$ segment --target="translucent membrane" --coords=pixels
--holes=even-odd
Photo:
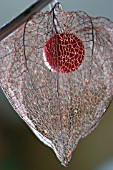
[[[113,22],[108,19],[99,17],[95,18],[89,16],[84,12],[64,12],[58,2],[50,12],[42,13],[37,13],[18,29],[0,43],[0,84],[10,103],[19,115],[33,131],[39,139],[52,148],[63,165],[67,165],[70,160],[73,151],[76,147],[80,139],[87,135],[95,128],[113,99]]]

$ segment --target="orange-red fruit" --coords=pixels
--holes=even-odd
[[[56,34],[51,37],[46,43],[46,46],[44,48],[44,54],[46,58],[46,60],[51,68],[56,71],[62,73],[69,73],[76,70],[81,64],[84,58],[84,47],[82,42],[80,38],[73,34],[63,33],[59,33],[61,34]]]

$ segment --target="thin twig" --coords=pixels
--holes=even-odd
[[[20,26],[26,21],[30,18],[28,17],[30,17],[37,12],[38,12],[44,8],[46,6],[54,0],[40,0],[36,2],[28,8],[18,16],[10,22],[4,26],[0,29],[0,41],[2,40],[10,34]]]

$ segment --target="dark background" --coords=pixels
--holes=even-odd
[[[61,170],[65,169],[60,163],[52,150],[39,141],[27,126],[20,118],[17,114],[13,109],[6,98],[1,89],[0,90],[0,170],[46,170]],[[89,135],[85,138],[79,142],[77,149],[73,153],[72,159],[67,169],[70,170],[113,170],[113,103],[112,103],[105,115],[102,119],[98,127]],[[113,0],[78,0],[78,2],[74,0],[64,0],[60,1],[63,5],[65,10],[83,10],[90,14],[94,16],[99,16],[98,15],[107,17],[113,20]],[[0,24],[1,26],[12,19],[28,6],[34,2],[30,0],[9,0],[11,1],[5,0],[0,0]],[[44,10],[48,9],[48,7],[45,9]]]

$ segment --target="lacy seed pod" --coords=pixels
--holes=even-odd
[[[27,124],[41,141],[52,148],[63,165],[67,165],[70,160],[73,151],[76,147],[80,139],[87,135],[95,128],[113,99],[113,22],[108,19],[100,17],[94,18],[89,16],[84,12],[80,11],[76,12],[64,12],[60,4],[58,2],[52,9],[51,11],[44,13],[37,13],[19,28],[1,42],[0,47],[0,85],[14,109]]]

